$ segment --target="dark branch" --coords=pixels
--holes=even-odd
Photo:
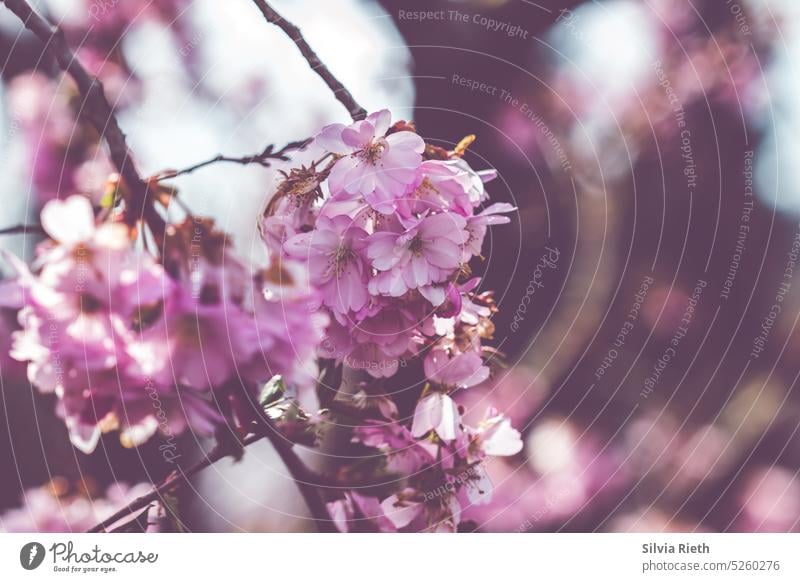
[[[310,138],[301,141],[291,142],[287,144],[277,151],[274,150],[274,145],[268,145],[261,153],[240,157],[236,157],[226,156],[221,154],[215,157],[180,170],[173,170],[167,171],[157,177],[158,181],[163,180],[170,179],[193,172],[204,167],[221,162],[234,163],[242,165],[258,164],[264,167],[269,167],[273,161],[289,161],[289,152],[302,150],[312,141]]]
[[[44,232],[43,228],[39,225],[32,225],[21,224],[10,227],[0,229],[0,236],[5,235],[28,234],[43,234]]]
[[[255,412],[256,420],[262,427],[264,435],[268,438],[284,464],[299,490],[314,521],[319,531],[325,533],[336,531],[318,487],[324,487],[317,475],[306,467],[302,461],[293,450],[293,443],[285,438],[265,410],[248,391],[244,389],[245,396]]]
[[[328,533],[336,531],[329,513],[318,489],[322,484],[314,483],[320,479],[308,469],[298,456],[294,453],[292,443],[286,440],[278,431],[269,418],[265,417],[265,422],[270,423],[266,430],[266,434],[296,484],[318,529],[322,533]]]
[[[352,95],[321,61],[302,35],[298,27],[285,19],[264,0],[253,0],[267,21],[281,28],[285,33],[296,45],[310,66],[323,80],[331,90],[336,98],[346,107],[353,121],[364,119],[367,114],[366,110],[358,104]]]
[[[119,126],[112,107],[106,98],[102,83],[86,71],[67,44],[63,31],[53,26],[24,0],[1,0],[44,45],[44,50],[54,58],[61,69],[69,74],[74,80],[83,99],[80,112],[94,127],[100,136],[107,143],[111,159],[133,196],[133,200],[128,201],[131,207],[127,217],[132,225],[139,218],[146,219],[150,227],[157,231],[163,230],[164,226],[163,220],[148,201],[148,188],[137,172],[125,135]]]

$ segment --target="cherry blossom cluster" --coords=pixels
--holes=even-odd
[[[50,201],[41,212],[41,224],[51,239],[40,245],[32,271],[9,255],[16,268],[21,289],[20,331],[16,331],[11,356],[28,363],[28,378],[42,392],[57,395],[57,411],[67,424],[73,444],[86,453],[94,451],[101,433],[118,428],[125,446],[140,445],[159,430],[169,437],[187,429],[209,436],[222,422],[231,422],[246,401],[230,383],[257,390],[259,385],[279,373],[290,387],[303,391],[316,377],[315,351],[327,320],[324,314],[308,313],[313,299],[302,282],[303,270],[289,271],[290,265],[254,271],[246,267],[231,249],[226,236],[215,229],[209,220],[190,219],[168,229],[160,260],[136,245],[128,226],[113,220],[97,224],[90,201],[77,195],[62,201]]]
[[[287,439],[325,431],[326,420],[350,415],[351,443],[372,451],[371,479],[383,482],[364,491],[355,487],[327,506],[339,529],[456,531],[463,505],[489,502],[492,488],[484,465],[490,457],[515,455],[522,447],[519,433],[493,408],[477,426],[467,426],[453,393],[488,381],[495,352],[484,343],[493,337],[496,306],[491,292],[481,292],[469,262],[481,255],[489,225],[508,223],[511,204],[488,204],[484,184],[494,173],[474,171],[462,157],[469,139],[452,152],[426,144],[409,122],[391,123],[389,111],[380,111],[350,126],[328,125],[313,141],[322,156],[310,165],[286,172],[269,202],[261,227],[268,255],[265,268],[246,265],[211,219],[190,216],[148,236],[126,219],[126,206],[104,201],[99,212],[84,195],[48,202],[41,212],[41,226],[49,238],[39,245],[31,267],[8,255],[17,275],[13,282],[20,329],[14,333],[11,356],[26,363],[29,380],[43,393],[53,394],[74,445],[88,454],[96,448],[101,434],[118,428],[123,445],[138,446],[158,432],[169,438],[186,430],[211,437],[225,424],[246,434],[265,412]],[[423,378],[406,389],[416,403],[412,414],[404,420],[381,384],[413,359]],[[340,367],[361,386],[366,399],[380,405],[335,412],[340,386],[326,384],[319,363],[327,370]],[[265,406],[263,396],[277,390],[282,398],[254,417],[253,406]],[[125,184],[112,181],[113,192],[126,198]]]
[[[319,356],[344,363],[346,367],[365,370],[374,377],[392,377],[409,357],[426,352],[425,366],[434,381],[453,386],[477,384],[490,374],[482,362],[480,338],[491,336],[490,309],[472,302],[478,279],[462,281],[470,272],[469,261],[480,254],[489,225],[510,222],[503,214],[515,209],[507,203],[497,203],[479,211],[487,196],[482,183],[494,174],[474,172],[462,158],[426,144],[409,123],[391,124],[389,111],[382,110],[350,126],[336,124],[325,127],[314,141],[327,155],[309,168],[293,169],[280,184],[261,225],[265,240],[272,253],[307,264],[311,284],[320,291],[321,307],[332,319]]]
[[[494,176],[492,172],[474,172],[458,150],[451,153],[425,143],[412,125],[402,121],[392,125],[389,112],[384,109],[348,126],[336,124],[325,127],[314,141],[323,156],[309,167],[297,168],[286,174],[268,208],[261,229],[270,251],[307,265],[311,284],[319,291],[320,308],[331,320],[318,355],[375,378],[394,377],[410,358],[422,358],[425,378],[410,427],[399,420],[394,402],[387,399],[379,415],[360,415],[352,441],[377,449],[385,459],[384,472],[399,476],[393,492],[381,500],[354,489],[328,507],[340,529],[419,530],[456,530],[462,502],[485,503],[491,498],[491,487],[482,464],[486,457],[514,455],[523,447],[519,435],[501,415],[491,409],[479,427],[467,427],[451,394],[489,379],[491,350],[482,343],[493,335],[491,317],[496,309],[491,293],[478,293],[479,278],[471,276],[470,261],[481,254],[489,225],[508,223],[512,205],[498,202],[481,209],[488,198],[483,183]],[[377,389],[373,381],[365,390],[375,396]]]

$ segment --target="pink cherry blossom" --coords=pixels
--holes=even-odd
[[[435,462],[436,447],[429,442],[416,440],[407,427],[393,419],[369,420],[365,425],[355,429],[353,440],[377,449],[386,455],[388,471],[405,475],[414,474],[425,466]]]
[[[435,211],[452,211],[467,217],[473,214],[473,204],[470,198],[471,177],[467,172],[452,163],[438,160],[425,160],[419,167],[415,181],[411,184],[403,197],[395,199],[377,200],[373,197],[367,196],[367,200],[375,209],[387,214],[396,211],[407,217]]]
[[[424,436],[430,432],[434,432],[442,440],[446,442],[455,440],[460,432],[460,425],[461,419],[457,406],[450,396],[438,391],[432,391],[418,402],[414,413],[411,431],[412,436],[419,438]]]
[[[461,505],[456,495],[450,493],[447,488],[443,494],[437,495],[430,491],[418,491],[412,488],[407,488],[398,493],[387,497],[381,504],[384,514],[398,529],[408,527],[417,522],[413,530],[444,533],[452,533],[457,531],[457,527],[461,520]]]
[[[369,296],[367,285],[369,273],[369,266],[363,254],[365,249],[367,234],[363,229],[357,226],[346,216],[337,216],[333,218],[320,217],[313,231],[296,235],[286,241],[284,248],[288,255],[297,259],[307,261],[312,282],[321,291],[323,304],[340,314],[361,310],[367,303]]]
[[[391,123],[391,115],[387,109],[369,115],[365,120],[347,126],[336,124],[326,126],[316,138],[316,144],[328,151],[342,156],[332,169],[329,179],[329,188],[336,193],[340,191],[365,196],[378,192],[377,199],[382,200],[402,196],[406,188],[415,178],[417,169],[421,162],[421,155],[425,147],[422,138],[410,131],[399,131],[386,135]]]
[[[462,158],[458,157],[445,162],[456,169],[461,173],[465,174],[468,178],[467,192],[470,202],[473,207],[477,207],[489,198],[484,185],[497,178],[498,174],[495,169],[476,171]]]
[[[464,256],[463,260],[468,260],[473,256],[480,256],[488,226],[500,224],[505,224],[510,222],[510,217],[500,215],[517,209],[508,203],[495,203],[482,211],[478,214],[468,218],[466,228],[468,236],[464,246]]]
[[[351,326],[351,333],[354,340],[359,344],[374,344],[389,357],[399,357],[415,349],[421,315],[420,304],[410,301],[379,297],[372,300],[369,305],[358,314],[356,320]]]
[[[325,337],[320,346],[320,356],[341,362],[349,368],[368,372],[373,378],[389,377],[395,374],[400,367],[405,366],[405,358],[411,356],[416,350],[420,341],[418,308],[414,303],[388,298],[376,298],[357,314],[346,318],[332,318]]]
[[[487,412],[486,418],[478,426],[475,431],[475,445],[484,455],[493,456],[513,456],[522,450],[523,445],[520,434],[517,430],[512,427],[509,419],[491,407]]]
[[[303,408],[314,414],[318,408],[315,389],[318,372],[316,357],[330,320],[326,312],[318,310],[319,298],[317,291],[309,285],[305,271],[297,265],[284,261],[269,271],[273,274],[255,283],[251,305],[245,305],[250,325],[254,327],[258,349],[251,356],[237,358],[239,370],[244,377],[257,384],[261,384],[276,375],[280,375],[289,394],[295,396]]]
[[[479,384],[488,379],[490,372],[489,368],[483,364],[483,361],[478,353],[470,351],[449,356],[444,350],[434,349],[426,357],[424,363],[426,378],[431,381],[445,386],[467,388]]]
[[[245,381],[249,390],[279,374],[290,392],[304,404],[314,407],[313,388],[317,374],[315,354],[329,319],[315,309],[319,304],[316,290],[309,285],[303,268],[281,259],[266,271],[249,269],[227,245],[226,238],[206,224],[187,222],[175,228],[165,246],[164,267],[150,255],[134,247],[126,226],[114,223],[95,224],[91,206],[85,198],[75,197],[49,203],[42,211],[42,224],[53,240],[40,245],[35,273],[12,258],[24,301],[19,317],[22,330],[15,333],[12,356],[27,363],[29,380],[41,391],[58,395],[57,413],[64,419],[74,446],[87,453],[95,449],[101,433],[119,428],[123,444],[136,447],[158,431],[172,436],[189,428],[201,434],[211,434],[224,419],[215,404],[214,392],[234,381]],[[206,239],[198,254],[185,244],[198,227]]]
[[[350,532],[395,532],[396,528],[390,519],[385,516],[382,506],[377,498],[363,495],[354,491],[347,491],[344,498],[327,504],[327,508],[338,530],[345,533]]]
[[[461,216],[450,211],[402,221],[390,230],[377,232],[368,238],[367,255],[373,265],[380,273],[369,282],[371,293],[398,297],[410,290],[443,282],[454,273],[461,263],[461,245],[467,241],[466,220]]]
[[[316,218],[316,211],[308,204],[298,204],[293,198],[285,197],[277,203],[273,214],[263,216],[259,226],[261,235],[270,253],[274,256],[280,256],[283,252],[283,246],[288,239],[311,228]]]

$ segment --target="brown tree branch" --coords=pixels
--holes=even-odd
[[[320,533],[330,533],[336,530],[318,487],[324,487],[318,476],[306,467],[302,461],[293,450],[293,443],[285,438],[263,407],[253,396],[250,391],[243,387],[243,394],[255,412],[256,422],[261,425],[264,435],[268,438],[284,464],[299,490],[310,513]]]
[[[264,422],[269,424],[265,429],[266,435],[281,459],[295,483],[320,533],[331,533],[336,531],[332,520],[318,488],[324,486],[317,476],[307,468],[300,458],[294,453],[292,443],[286,440],[284,436],[280,434],[272,421],[264,414]]]
[[[309,65],[323,80],[331,90],[336,98],[346,107],[353,121],[364,119],[367,114],[366,110],[358,104],[352,95],[346,88],[331,72],[322,62],[304,38],[299,28],[284,18],[277,12],[264,0],[253,0],[266,20],[282,29],[287,36],[294,42]]]
[[[163,220],[148,200],[148,188],[136,170],[126,137],[119,125],[112,107],[106,98],[102,83],[86,71],[68,45],[62,31],[51,24],[24,0],[2,0],[9,10],[19,18],[27,29],[37,36],[44,45],[44,50],[53,57],[61,69],[72,77],[83,99],[80,112],[94,127],[100,136],[107,144],[111,159],[133,196],[133,200],[129,200],[128,219],[131,225],[141,218],[146,220],[149,226],[158,234],[164,229],[165,225]]]
[[[182,175],[188,174],[207,166],[221,162],[234,163],[242,165],[258,164],[264,167],[269,167],[272,161],[289,161],[289,152],[303,150],[313,140],[309,138],[304,140],[288,143],[280,149],[275,152],[274,145],[270,144],[260,153],[239,157],[232,157],[221,154],[209,159],[180,170],[169,170],[158,176],[159,181],[168,179],[172,179]]]

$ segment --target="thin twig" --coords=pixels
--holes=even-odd
[[[254,432],[246,437],[234,447],[219,446],[214,449],[200,461],[185,471],[181,469],[173,473],[148,493],[134,500],[87,531],[87,533],[105,532],[112,525],[158,501],[164,502],[164,495],[187,483],[190,478],[222,459],[231,456],[238,459],[242,450],[248,446],[265,438],[269,440],[281,459],[298,488],[319,531],[325,533],[337,531],[318,489],[339,490],[380,486],[393,481],[389,475],[386,480],[368,480],[343,483],[337,478],[318,474],[308,468],[293,450],[293,443],[285,438],[263,407],[256,402],[251,395],[247,394],[247,399],[256,411],[256,419],[253,428]]]
[[[243,165],[258,164],[264,167],[269,167],[273,161],[289,161],[289,152],[302,150],[311,142],[310,138],[301,141],[291,142],[275,152],[274,145],[270,144],[260,153],[239,157],[228,156],[221,154],[215,157],[180,170],[169,170],[158,176],[159,181],[168,179],[172,179],[182,175],[188,174],[207,166],[221,162],[234,163]]]
[[[283,462],[298,488],[320,532],[335,531],[332,521],[317,488],[338,487],[330,480],[311,471],[293,451],[293,444],[285,438],[263,408],[242,385],[241,390],[249,404],[256,410],[250,434],[239,442],[218,445],[201,460],[186,470],[179,468],[148,493],[139,497],[90,529],[88,533],[105,532],[112,525],[157,501],[163,502],[165,494],[187,483],[189,479],[218,461],[229,456],[238,460],[246,447],[265,438],[269,440]]]
[[[40,234],[44,233],[43,227],[40,225],[34,225],[21,224],[10,227],[0,229],[0,236],[5,235],[28,234]]]
[[[133,195],[133,200],[128,201],[131,207],[128,214],[128,219],[132,225],[139,218],[146,219],[149,226],[159,233],[165,226],[162,218],[148,202],[148,188],[136,170],[126,137],[119,125],[112,107],[106,97],[102,83],[98,79],[87,72],[67,44],[63,31],[51,24],[24,0],[1,0],[21,21],[25,27],[38,37],[44,45],[44,50],[53,56],[61,69],[72,77],[83,100],[80,112],[94,127],[100,136],[107,143],[111,159]]]
[[[270,441],[295,482],[320,532],[335,532],[332,521],[316,488],[337,489],[344,489],[373,486],[381,484],[373,482],[355,483],[344,485],[315,473],[306,467],[292,449],[293,445],[281,434],[271,419],[266,414],[259,420],[264,427],[264,431],[249,435],[241,441],[242,449],[265,438]],[[87,531],[87,533],[95,533],[107,531],[109,527],[140,510],[155,502],[163,501],[164,495],[186,484],[190,478],[222,459],[235,454],[229,449],[221,447],[214,449],[200,461],[188,469],[173,473],[148,493],[137,498]]]
[[[87,533],[96,533],[105,531],[113,524],[157,501],[162,501],[165,494],[187,482],[190,478],[217,461],[230,455],[230,451],[218,448],[213,450],[200,461],[185,471],[181,470],[172,474],[149,493],[139,497],[90,529]],[[255,434],[247,437],[241,442],[244,447],[262,439],[267,435]]]
[[[253,0],[267,21],[281,28],[290,39],[294,42],[309,65],[323,80],[331,90],[336,98],[346,107],[353,121],[364,119],[367,114],[366,110],[358,104],[352,95],[346,88],[331,72],[322,62],[304,38],[298,27],[284,18],[277,12],[264,0]]]

